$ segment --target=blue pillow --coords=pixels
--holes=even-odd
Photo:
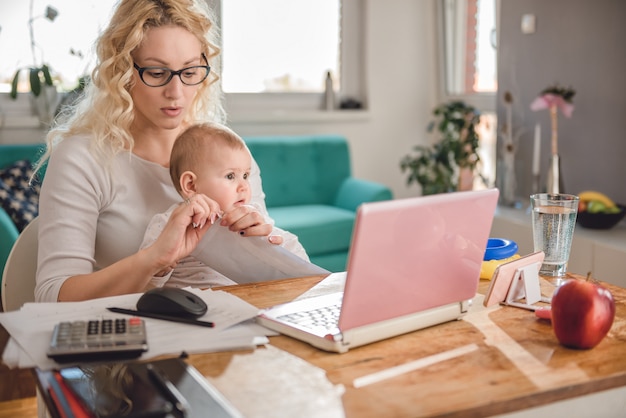
[[[38,215],[38,208],[40,185],[35,183],[29,184],[34,172],[31,161],[25,160],[19,160],[7,167],[0,169],[0,205],[9,215],[20,232]]]

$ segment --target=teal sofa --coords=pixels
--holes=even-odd
[[[353,177],[351,173],[351,161],[347,138],[337,135],[261,136],[243,138],[260,167],[268,211],[278,227],[295,233],[306,250],[312,262],[333,272],[345,270],[357,207],[364,202],[392,199],[392,191],[382,184]]]
[[[332,271],[341,271],[345,269],[356,209],[363,202],[392,199],[392,194],[389,188],[381,184],[352,177],[348,143],[344,137],[333,135],[312,135],[308,136],[272,136],[244,138],[260,167],[268,211],[278,227],[292,232],[298,236],[312,262]],[[43,150],[43,143],[22,145],[0,145],[0,170],[21,159],[37,161]],[[19,233],[9,215],[0,206],[0,278],[7,257]]]

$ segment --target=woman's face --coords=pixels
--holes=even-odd
[[[189,110],[196,92],[202,84],[191,86],[183,84],[178,76],[174,76],[166,85],[158,87],[151,87],[143,83],[139,75],[139,70],[134,70],[135,83],[130,92],[135,107],[135,119],[133,125],[134,130],[152,131],[157,130],[174,130],[178,131],[185,116]],[[192,66],[205,65],[202,55],[201,43],[194,35],[185,29],[177,26],[165,26],[148,29],[142,43],[132,54],[135,64],[140,67],[164,67],[175,71]]]

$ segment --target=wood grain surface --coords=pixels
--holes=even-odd
[[[590,350],[572,350],[559,345],[548,321],[537,319],[532,312],[517,308],[501,306],[486,310],[476,306],[463,320],[451,322],[354,349],[344,354],[327,353],[285,336],[270,337],[271,344],[325,370],[328,379],[334,384],[344,384],[343,406],[347,417],[390,416],[484,416],[514,411],[626,385],[626,289],[602,283],[612,292],[616,302],[616,319],[608,336],[596,347]],[[321,281],[323,277],[312,277],[227,287],[223,288],[260,308],[264,308],[293,299]],[[352,383],[356,378],[460,347],[475,344],[477,349],[466,354],[360,388],[355,388]],[[207,377],[218,377],[223,373],[234,356],[252,354],[251,350],[191,355],[188,361]],[[28,414],[36,398],[21,400],[25,411],[16,415],[2,415],[14,410],[21,402],[0,402],[0,416],[34,416]],[[490,282],[480,281],[479,292],[484,294]],[[552,288],[544,282],[541,288],[548,296]],[[580,280],[582,276],[572,275],[573,279]],[[2,374],[2,387],[7,382]]]

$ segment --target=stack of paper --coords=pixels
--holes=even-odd
[[[149,318],[143,318],[145,322],[149,349],[140,359],[147,359],[166,354],[212,352],[254,347],[268,342],[267,336],[276,334],[256,324],[252,319],[259,313],[259,309],[237,297],[222,291],[203,290],[187,288],[188,291],[195,293],[203,299],[208,307],[208,313],[197,319],[214,322],[215,328],[209,328]],[[11,336],[3,354],[3,361],[10,367],[30,368],[35,367],[46,370],[58,367],[57,363],[47,357],[46,353],[54,327],[59,322],[68,321],[123,317],[129,316],[108,312],[106,307],[116,307],[135,309],[137,301],[142,293],[97,299],[81,302],[45,303],[29,303],[24,305],[21,310],[0,314],[0,322]]]

